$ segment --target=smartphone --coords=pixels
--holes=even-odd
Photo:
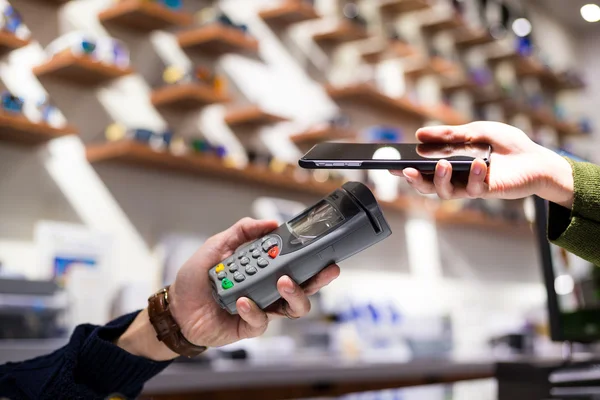
[[[489,165],[491,153],[491,146],[487,144],[475,143],[440,144],[428,144],[406,143],[397,144],[383,143],[349,143],[323,142],[312,147],[299,161],[300,167],[308,169],[379,169],[400,170],[411,167],[426,173],[435,171],[436,164],[439,160],[444,159],[450,162],[454,171],[459,172],[469,171],[474,158],[480,158]]]

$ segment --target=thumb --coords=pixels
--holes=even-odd
[[[224,232],[227,247],[234,250],[241,245],[247,242],[258,238],[276,229],[279,225],[277,221],[269,220],[257,220],[247,217],[240,220],[235,224]]]
[[[416,137],[420,142],[427,143],[435,142],[436,143],[453,143],[476,142],[485,142],[489,143],[491,138],[486,134],[485,130],[481,130],[473,129],[471,125],[448,126],[432,126],[419,129],[416,133]]]

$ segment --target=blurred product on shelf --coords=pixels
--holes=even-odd
[[[8,2],[4,1],[0,3],[1,13],[0,26],[3,31],[8,32],[14,34],[18,38],[23,39],[27,39],[30,35],[30,31],[26,27],[21,16]]]
[[[143,0],[149,2],[153,2],[161,4],[166,7],[173,10],[181,10],[183,6],[183,1],[181,0]],[[120,2],[128,1],[130,0],[117,0]]]
[[[120,124],[116,123],[108,126],[105,131],[105,136],[108,141],[129,140],[133,140],[147,145],[156,150],[160,150],[169,149],[174,134],[170,131],[158,132],[143,128],[128,128]]]
[[[217,93],[223,95],[227,93],[227,82],[226,78],[213,72],[210,68],[203,66],[199,66],[192,69],[185,70],[184,68],[172,65],[167,67],[163,72],[163,81],[169,84],[185,84],[199,82],[203,83],[209,86]]]
[[[59,109],[51,102],[48,97],[44,97],[43,99],[36,104],[36,108],[39,114],[40,120],[50,126],[58,128],[66,126],[66,122]]]
[[[346,130],[351,128],[351,121],[350,117],[346,114],[338,114],[322,122],[313,125],[306,131],[315,131],[328,130],[326,129],[333,130]]]
[[[243,24],[237,23],[231,19],[228,15],[217,7],[215,6],[204,8],[196,14],[196,19],[199,24],[202,25],[218,24],[233,28],[242,32],[246,34],[249,34],[247,25]]]
[[[130,67],[130,53],[128,47],[120,40],[107,36],[97,37],[81,32],[71,32],[52,41],[46,48],[46,53],[49,59],[65,52],[69,52],[75,56],[80,57],[89,57],[96,61],[115,66],[124,69]]]
[[[346,1],[342,8],[342,16],[347,20],[361,27],[366,28],[367,26],[367,22],[365,18],[361,15],[359,7],[356,1]]]
[[[0,276],[0,339],[41,339],[63,337],[68,333],[67,328],[64,324],[64,315],[67,310],[68,300],[65,294],[54,281],[34,281],[13,277],[4,277]]]
[[[368,142],[381,143],[399,143],[403,142],[404,136],[402,129],[397,127],[387,126],[373,126],[364,130],[361,138]]]
[[[192,151],[200,154],[207,155],[212,155],[216,156],[221,159],[225,159],[227,156],[227,151],[225,147],[221,145],[212,145],[208,140],[199,138],[195,138],[190,140],[190,147]]]
[[[1,94],[2,110],[11,113],[18,114],[22,114],[24,105],[24,101],[22,98],[18,97],[7,91],[5,91]]]

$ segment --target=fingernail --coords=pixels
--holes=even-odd
[[[413,182],[413,179],[408,177],[406,177],[406,181],[410,184],[414,183]]]
[[[440,164],[436,170],[436,174],[440,177],[444,177],[446,174],[446,169],[445,165],[441,164]]]
[[[289,294],[293,294],[296,290],[295,284],[291,286],[286,286],[284,287],[284,291]]]
[[[473,173],[476,175],[480,175],[482,173],[482,169],[481,166],[476,164],[477,165],[474,165],[473,169]]]
[[[244,312],[250,312],[251,308],[247,301],[242,301],[239,307],[240,307],[241,311]]]

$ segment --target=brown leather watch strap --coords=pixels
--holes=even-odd
[[[162,342],[170,349],[176,353],[189,358],[194,357],[205,351],[208,348],[204,346],[197,346],[189,342],[183,335],[180,328],[169,310],[169,300],[168,298],[169,290],[168,286],[148,298],[148,312],[150,320],[157,334],[157,339]]]

